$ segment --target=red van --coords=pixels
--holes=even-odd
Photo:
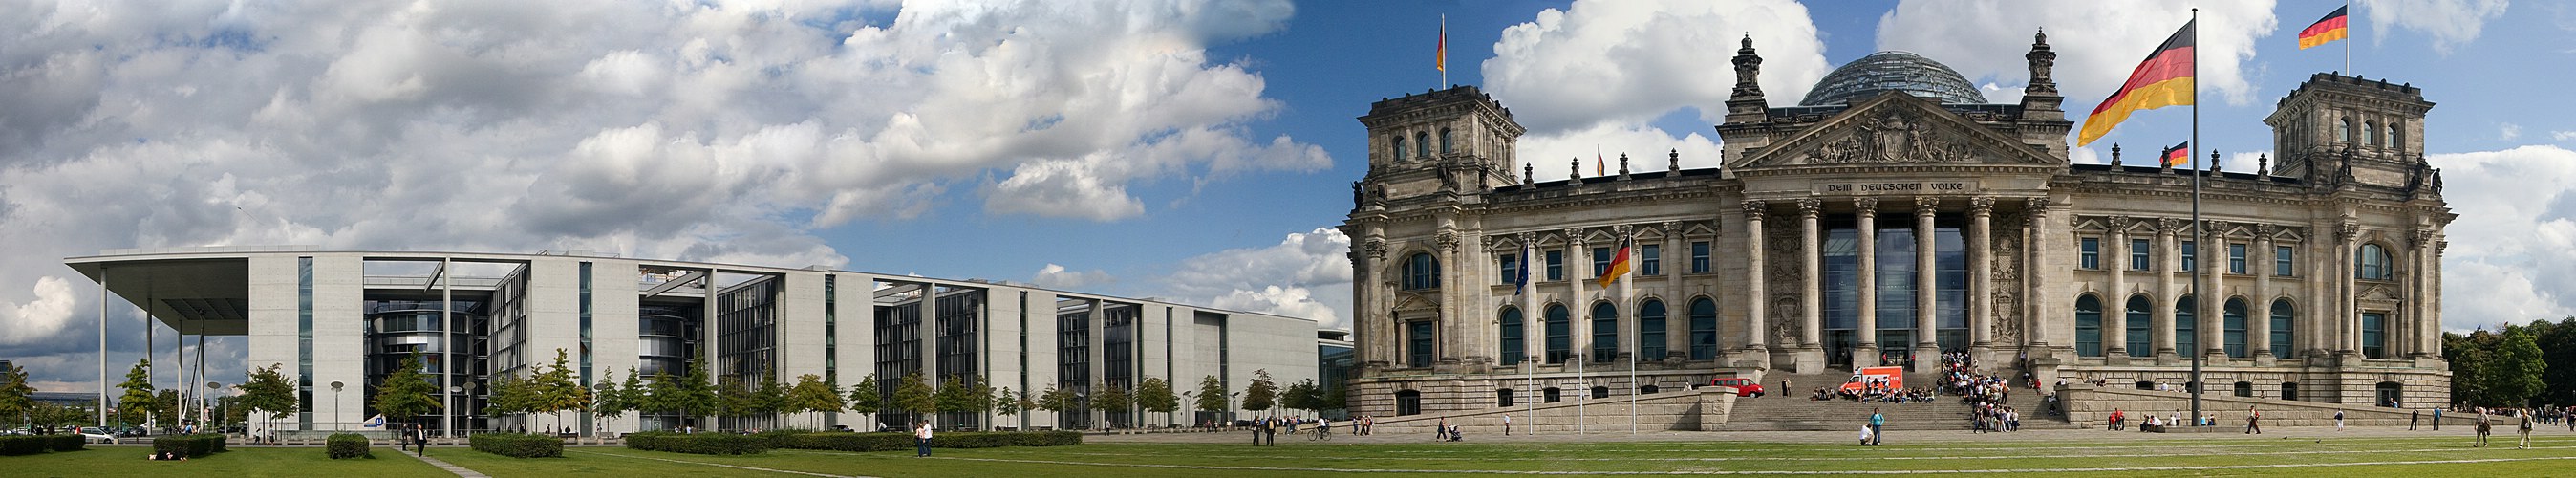
[[[1765,394],[1766,390],[1759,384],[1747,378],[1729,378],[1724,377],[1712,379],[1710,386],[1736,387],[1740,397],[1759,397]]]

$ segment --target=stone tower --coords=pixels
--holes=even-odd
[[[1368,114],[1358,118],[1369,132],[1369,171],[1356,190],[1355,209],[1365,209],[1374,202],[1409,199],[1437,199],[1477,194],[1521,181],[1514,150],[1518,137],[1527,131],[1512,119],[1509,110],[1473,86],[1460,86],[1374,102]]]
[[[2273,129],[2278,162],[2273,175],[2299,178],[2318,187],[2334,188],[2349,184],[2412,189],[2426,172],[2422,137],[2425,114],[2434,104],[2424,100],[2419,87],[2332,73],[2317,73],[2280,101],[2275,112],[2263,121]]]

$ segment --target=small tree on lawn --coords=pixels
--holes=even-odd
[[[1091,404],[1096,409],[1104,412],[1104,428],[1116,428],[1121,424],[1106,420],[1107,413],[1131,412],[1134,402],[1132,393],[1123,387],[1119,387],[1113,384],[1103,383],[1096,383],[1093,389]]]
[[[413,418],[440,408],[441,404],[434,395],[438,387],[418,370],[424,366],[420,354],[416,352],[405,358],[397,370],[387,376],[383,384],[379,386],[374,404],[376,409],[385,416],[403,419]]]
[[[1038,395],[1033,408],[1056,414],[1061,418],[1062,414],[1072,409],[1071,390],[1061,389],[1055,384],[1048,384],[1047,390]]]
[[[672,409],[680,412],[684,423],[692,413],[703,415],[716,411],[722,404],[714,382],[710,380],[704,363],[699,358],[692,358],[684,375],[675,385],[676,389],[670,404]]]
[[[1196,394],[1194,406],[1196,410],[1221,413],[1227,410],[1230,399],[1227,395],[1228,391],[1222,381],[1216,375],[1207,375],[1202,379]]]
[[[528,404],[528,411],[534,413],[546,413],[554,415],[555,421],[554,428],[562,428],[564,411],[588,410],[592,401],[591,392],[577,381],[577,370],[570,368],[567,349],[558,348],[552,364],[538,372],[527,385],[531,385],[533,401]]]
[[[1148,378],[1141,382],[1136,391],[1136,401],[1140,407],[1152,412],[1162,414],[1168,419],[1179,407],[1179,399],[1173,390],[1170,382],[1164,379],[1158,378]]]
[[[819,421],[822,413],[837,413],[844,410],[840,391],[817,375],[805,374],[798,377],[797,383],[788,389],[786,401],[788,410],[798,413],[814,413],[809,418],[815,429],[820,429]]]
[[[1288,386],[1281,395],[1280,403],[1284,408],[1320,412],[1322,408],[1320,399],[1322,393],[1312,379],[1306,379],[1298,383]]]
[[[150,418],[150,413],[158,399],[154,387],[151,383],[149,371],[150,362],[147,358],[139,361],[126,376],[126,380],[117,386],[125,392],[119,397],[118,403],[122,406],[115,410],[115,415],[127,425],[138,425]]]
[[[1017,417],[1021,419],[1019,429],[1026,430],[1026,416],[1021,416],[1020,412],[1026,409],[1022,404],[1020,397],[1009,387],[1004,387],[988,400],[994,405],[996,414],[1003,417]]]
[[[25,368],[12,365],[0,371],[0,416],[19,419],[22,425],[29,422],[36,402],[32,400],[33,387],[28,384],[28,376]]]
[[[886,402],[876,376],[871,373],[852,386],[847,392],[849,400],[849,410],[862,415],[862,420],[871,425],[862,431],[873,431],[877,423],[873,416],[882,412],[886,407]]]
[[[234,387],[242,392],[236,405],[263,412],[263,430],[273,427],[273,422],[297,411],[299,403],[294,384],[281,371],[282,363],[272,363],[269,367],[252,370],[247,381]]]
[[[957,376],[952,375],[945,378],[933,394],[936,410],[943,413],[949,413],[960,414],[974,411],[974,405],[975,393],[972,387],[967,385]],[[952,428],[963,424],[949,423]]]
[[[931,419],[927,415],[939,409],[933,390],[925,377],[916,372],[907,374],[899,381],[892,399],[887,405],[887,412],[892,413],[901,413],[910,416],[915,423],[926,423]]]
[[[603,420],[603,424],[610,424],[632,407],[627,388],[617,381],[615,371],[611,369],[602,371],[590,411]],[[632,376],[630,368],[630,381]]]
[[[772,428],[786,428],[780,422],[779,415],[790,409],[787,399],[787,387],[778,381],[776,374],[764,371],[761,375],[761,380],[752,392],[753,413],[768,419]]]
[[[987,377],[979,375],[971,387],[969,401],[970,412],[988,416],[993,413],[997,406],[996,391]],[[993,423],[983,423],[982,428],[989,430],[996,428]]]
[[[1254,372],[1254,376],[1244,393],[1242,408],[1250,411],[1261,412],[1269,410],[1276,404],[1277,389],[1271,376],[1265,369],[1259,369]]]

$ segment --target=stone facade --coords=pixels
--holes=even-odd
[[[1862,94],[1845,103],[1772,107],[1754,82],[1761,61],[1748,38],[1738,53],[1735,95],[1719,132],[1725,152],[1718,168],[1682,169],[1678,152],[1640,162],[1623,154],[1590,172],[1583,162],[1520,161],[1511,147],[1522,130],[1504,106],[1469,85],[1380,101],[1360,120],[1370,134],[1370,172],[1353,187],[1354,207],[1342,228],[1353,240],[1355,338],[1362,369],[1353,383],[1352,413],[1387,416],[1492,409],[1508,394],[1530,401],[1545,391],[1610,387],[1620,397],[1649,384],[1667,390],[1729,375],[1755,378],[1772,369],[1803,374],[1883,364],[1929,371],[1941,351],[1969,352],[1985,369],[2034,378],[2183,385],[2197,357],[2216,393],[2243,381],[2265,397],[2280,397],[2286,383],[2295,399],[2330,403],[2428,405],[2447,398],[2449,375],[2439,356],[2439,289],[2443,228],[2455,217],[2441,198],[2440,176],[2420,156],[2427,103],[2417,87],[2319,73],[2283,99],[2270,117],[2279,163],[2266,156],[2255,171],[2195,171],[2152,158],[2125,165],[2115,144],[2110,164],[2071,164],[2066,134],[2071,127],[2048,74],[2055,57],[2041,36],[2031,48],[2032,84],[2016,104],[1940,103],[1902,87]],[[1908,55],[1890,63],[1934,81],[1964,82],[1945,67]],[[1632,272],[1599,282],[1597,273],[1623,249]],[[1571,167],[1567,180],[1534,182],[1539,167]]]

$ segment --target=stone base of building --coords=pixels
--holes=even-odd
[[[1557,403],[1532,403],[1519,406],[1401,416],[1375,416],[1372,434],[1398,434],[1432,436],[1434,427],[1444,423],[1455,425],[1470,442],[1480,436],[1497,436],[1505,433],[1505,417],[1509,417],[1511,435],[1536,434],[1622,433],[1632,431],[1703,430],[1726,422],[1727,413],[1737,398],[1732,387],[1704,387],[1696,390],[1684,390],[1598,399],[1571,397]]]
[[[2420,426],[2432,428],[2435,415],[2430,404],[2405,408],[2394,408],[2360,404],[2282,400],[2275,398],[2241,397],[2219,394],[2203,394],[2201,406],[2203,414],[2216,414],[2219,429],[2244,430],[2249,409],[2260,412],[2262,426],[2334,426],[2336,413],[2344,414],[2344,425],[2379,427],[2403,426],[2420,419]],[[2090,384],[2071,384],[2059,391],[2068,407],[2067,421],[2085,428],[2103,428],[2107,423],[2109,414],[2116,410],[2126,414],[2129,429],[2134,430],[2147,416],[2170,417],[2190,414],[2190,394],[2184,392],[2144,390],[2119,387],[2096,387]],[[2448,413],[2441,418],[2442,424],[2457,426],[2474,425],[2475,414]]]
[[[1351,380],[1347,405],[1350,414],[1381,417],[1381,422],[1392,417],[1470,412],[1521,407],[1534,403],[1543,406],[1574,402],[1593,396],[1592,401],[1615,400],[1624,404],[1629,394],[1656,395],[1691,389],[1722,377],[1761,378],[1758,370],[1731,368],[1676,370],[1640,370],[1632,376],[1627,370],[1615,369],[1578,372],[1563,371],[1535,372],[1518,375],[1492,374],[1438,374],[1381,376]],[[1555,402],[1548,399],[1550,388],[1555,390]],[[1408,400],[1416,405],[1404,405]]]
[[[2211,360],[2203,365],[2203,380],[2207,385],[2205,396],[2244,396],[2267,399],[2400,408],[2430,408],[2448,404],[2452,380],[2446,363],[2432,357],[2409,360],[2369,360],[2347,357],[2322,357],[2303,361],[2278,361],[2272,366],[2257,366],[2254,359]],[[2100,388],[2184,392],[2191,373],[2187,360],[2183,366],[2107,365],[2104,358],[2084,358],[2058,368],[2055,375],[2074,383],[2101,383]]]

